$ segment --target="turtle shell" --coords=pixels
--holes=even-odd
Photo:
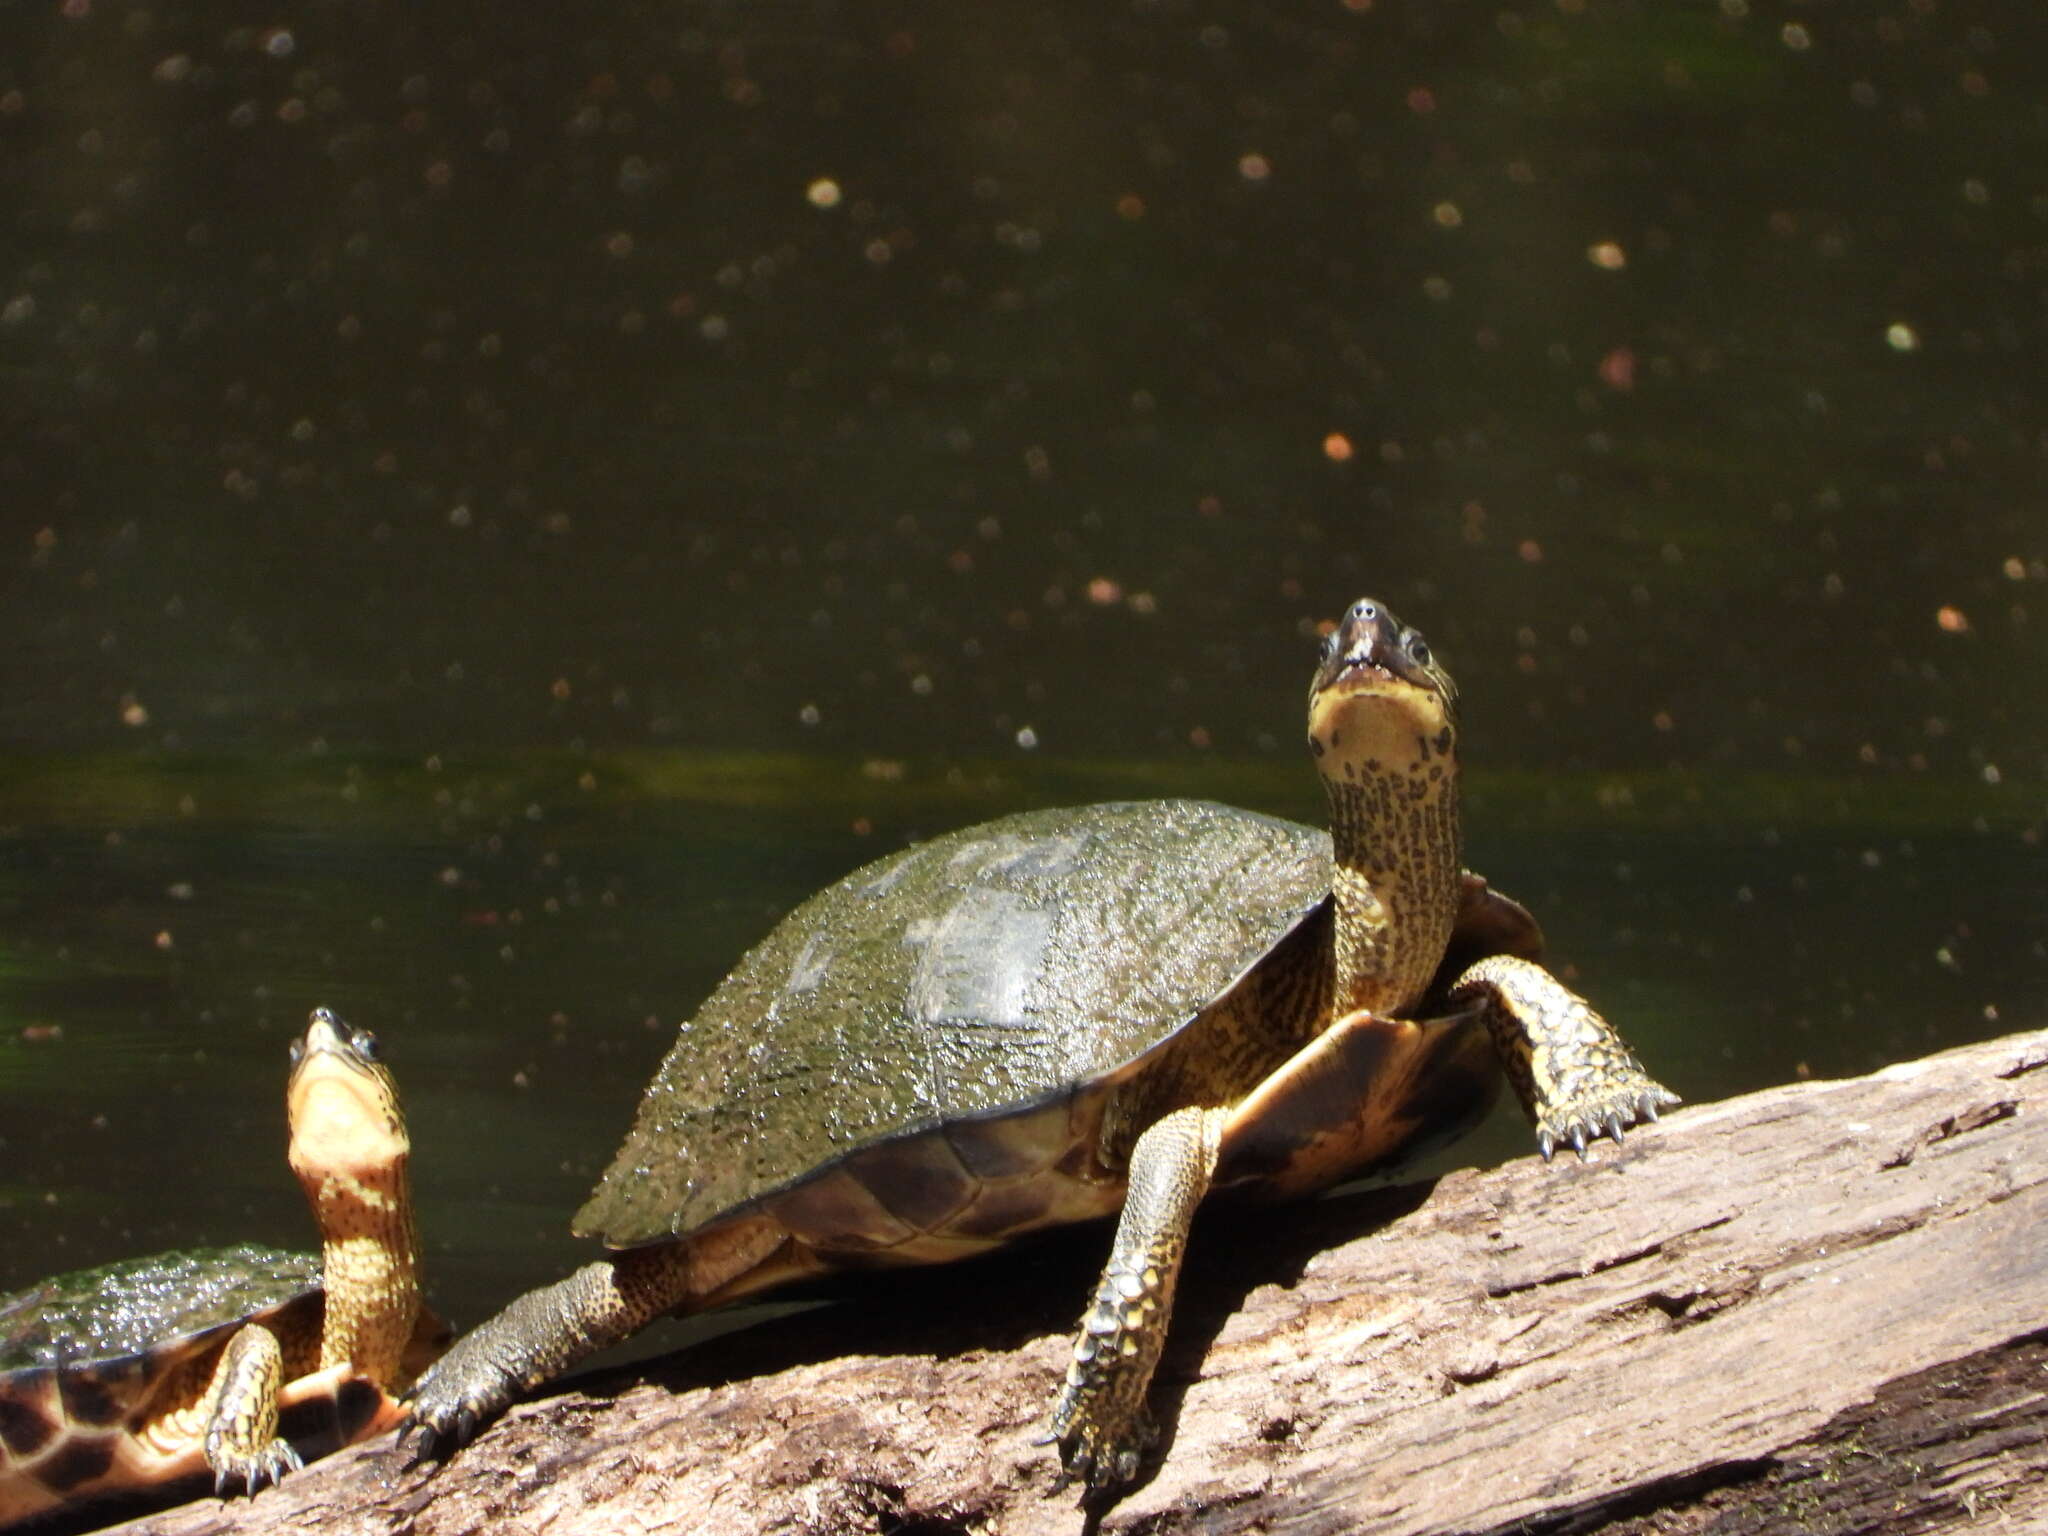
[[[303,1298],[314,1302],[321,1296],[319,1257],[252,1244],[164,1253],[55,1276],[0,1298],[0,1371],[106,1363],[169,1348]]]
[[[279,1432],[310,1460],[396,1419],[396,1404],[374,1384],[344,1368],[294,1376],[317,1358],[325,1301],[318,1257],[252,1245],[157,1255],[53,1277],[0,1299],[0,1527],[65,1508],[141,1496],[207,1475],[197,1400],[214,1367],[214,1356],[242,1326],[260,1324],[280,1336],[288,1378],[278,1394]]]
[[[1330,885],[1331,840],[1310,827],[1208,802],[1157,800],[1027,812],[944,835],[868,865],[804,902],[743,959],[686,1024],[642,1100],[635,1125],[575,1225],[620,1247],[660,1241],[733,1214],[854,1153],[942,1127],[1015,1115],[1129,1066],[1176,1032],[1325,904]]]
[[[204,1357],[247,1322],[262,1322],[282,1333],[317,1337],[324,1303],[317,1258],[249,1244],[233,1248],[170,1253],[59,1275],[0,1299],[0,1526],[67,1504],[138,1488],[204,1469],[198,1446],[145,1446],[134,1435],[158,1411],[165,1393],[176,1399],[189,1368],[204,1370]]]

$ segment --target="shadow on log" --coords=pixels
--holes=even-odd
[[[1104,1533],[1905,1532],[2048,1527],[2048,1031],[1963,1048],[1855,1080],[1799,1084],[1682,1111],[1586,1164],[1521,1162],[1277,1212],[1205,1212],[1153,1400],[1172,1429],[1161,1465],[1100,1519]],[[202,1501],[122,1528],[158,1536],[281,1531],[452,1536],[458,1533],[1078,1533],[1085,1525],[1070,1496],[1048,1500],[1049,1453],[1033,1445],[1105,1241],[1100,1231],[949,1270],[914,1272],[861,1286],[846,1304],[762,1327],[514,1410],[444,1468],[410,1466],[388,1438],[326,1460],[249,1503]]]

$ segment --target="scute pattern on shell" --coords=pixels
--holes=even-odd
[[[1178,800],[1112,804],[1023,813],[937,838],[867,866],[805,902],[749,953],[686,1024],[642,1101],[634,1127],[575,1225],[626,1247],[690,1231],[860,1148],[967,1117],[1025,1107],[1124,1065],[1180,1028],[1323,901],[1330,887],[1330,841],[1322,831],[1208,802]]]

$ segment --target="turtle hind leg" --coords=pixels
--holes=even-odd
[[[1162,1116],[1138,1137],[1130,1159],[1126,1199],[1110,1259],[1080,1326],[1066,1377],[1053,1407],[1048,1442],[1058,1445],[1061,1467],[1052,1491],[1080,1481],[1092,1498],[1131,1480],[1155,1434],[1144,1399],[1161,1352],[1193,1213],[1211,1183],[1226,1114],[1194,1105]]]
[[[1584,1000],[1539,965],[1514,956],[1497,955],[1474,964],[1460,976],[1449,994],[1451,1004],[1479,1003],[1504,1070],[1536,1129],[1538,1148],[1547,1161],[1559,1146],[1570,1145],[1584,1158],[1589,1143],[1605,1135],[1619,1144],[1627,1127],[1656,1118],[1660,1109],[1679,1103],[1679,1097],[1649,1077],[1618,1033]]]
[[[277,1435],[278,1397],[283,1378],[283,1356],[278,1337],[260,1325],[249,1325],[235,1334],[223,1350],[205,1397],[204,1456],[213,1473],[216,1494],[224,1495],[238,1482],[250,1495],[303,1466],[297,1450]]]

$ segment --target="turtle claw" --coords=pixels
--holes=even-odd
[[[401,1452],[409,1451],[414,1461],[426,1461],[440,1459],[437,1454],[437,1438],[432,1426],[409,1416],[401,1424],[395,1443]]]
[[[235,1484],[239,1483],[244,1493],[251,1497],[266,1486],[278,1486],[287,1473],[303,1469],[303,1459],[290,1443],[282,1439],[274,1439],[265,1447],[249,1455],[239,1456],[223,1452],[208,1456],[214,1463],[214,1490],[216,1497],[226,1499]]]
[[[453,1351],[416,1384],[407,1402],[407,1411],[400,1430],[401,1441],[413,1438],[415,1461],[444,1461],[474,1440],[483,1426],[508,1402],[510,1393],[482,1372],[461,1370],[462,1363]]]
[[[1148,1414],[1141,1414],[1122,1437],[1114,1437],[1099,1426],[1090,1424],[1063,1435],[1056,1430],[1037,1443],[1060,1446],[1061,1465],[1048,1489],[1048,1496],[1053,1496],[1076,1484],[1081,1485],[1083,1506],[1097,1504],[1136,1477],[1146,1449],[1157,1439],[1157,1432]]]
[[[274,1443],[267,1469],[269,1483],[274,1486],[280,1483],[287,1472],[302,1470],[304,1463],[298,1452],[287,1442],[280,1440]]]
[[[1560,1104],[1542,1117],[1536,1132],[1537,1149],[1548,1162],[1560,1145],[1569,1144],[1583,1161],[1590,1161],[1591,1144],[1604,1138],[1622,1147],[1627,1130],[1659,1120],[1659,1109],[1678,1103],[1677,1096],[1641,1075],[1638,1068],[1630,1080],[1605,1091],[1594,1090]]]
[[[437,1422],[421,1416],[415,1408],[401,1426],[397,1442],[402,1450],[409,1438],[413,1441],[412,1452],[414,1461],[441,1461],[470,1442],[475,1436],[480,1420],[473,1409],[464,1405],[447,1421]]]

